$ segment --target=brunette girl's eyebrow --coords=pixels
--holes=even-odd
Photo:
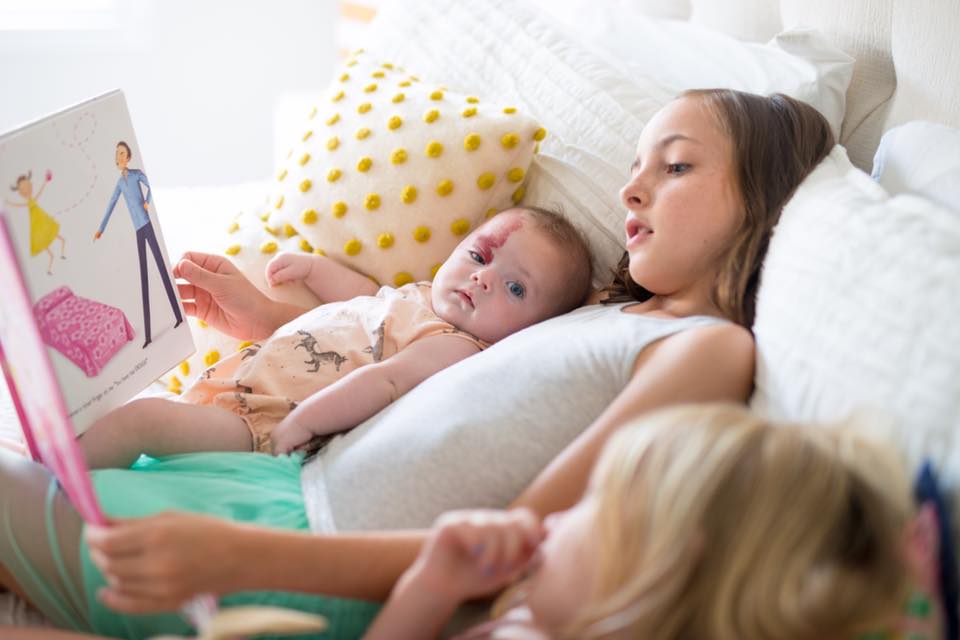
[[[654,146],[654,150],[659,150],[661,151],[673,143],[680,140],[691,142],[697,144],[702,144],[697,140],[682,134],[676,133],[667,136],[657,142]],[[630,173],[636,171],[642,162],[638,156],[630,166]]]

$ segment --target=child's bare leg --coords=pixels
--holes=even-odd
[[[103,417],[81,436],[79,441],[88,463],[92,468],[113,467],[128,467],[143,453],[153,456],[202,451],[251,451],[252,438],[246,424],[238,415],[218,407],[177,402],[159,398],[143,398],[129,402]]]
[[[61,236],[57,236],[61,243],[60,256],[63,259],[65,259],[65,239]]]
[[[48,264],[47,273],[52,276],[52,266],[54,259],[54,255],[52,251],[47,247],[46,251],[49,257]]]

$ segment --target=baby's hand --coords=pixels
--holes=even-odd
[[[489,594],[517,579],[529,566],[536,550],[545,537],[545,530],[535,515],[527,509],[516,509],[508,511],[482,510],[448,512],[438,519],[411,572],[410,579],[417,581],[421,588],[458,597],[461,601]]]
[[[288,416],[276,426],[271,434],[271,439],[274,455],[284,455],[292,453],[296,449],[310,440],[314,435],[308,428],[293,420]]]
[[[303,280],[308,276],[312,268],[314,257],[306,255],[291,253],[281,253],[272,259],[267,265],[265,274],[267,283],[271,286],[276,286],[287,282]]]

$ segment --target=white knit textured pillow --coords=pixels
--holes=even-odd
[[[524,193],[523,182],[535,150],[546,133],[536,122],[513,107],[477,97],[453,93],[387,62],[381,62],[360,51],[347,61],[322,99],[310,113],[277,178],[262,216],[270,233],[277,235],[291,229],[301,235],[297,243],[330,257],[385,284],[396,286],[430,278],[462,238],[487,217],[520,201]]]

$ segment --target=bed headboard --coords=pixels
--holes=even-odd
[[[651,15],[684,19],[745,39],[765,41],[782,29],[802,25],[816,27],[857,60],[847,96],[847,107],[840,138],[855,165],[870,172],[874,151],[884,130],[910,120],[921,119],[960,127],[960,49],[956,45],[956,34],[960,32],[960,4],[955,0],[799,0],[729,0],[719,3],[714,0],[624,0],[636,8]]]

